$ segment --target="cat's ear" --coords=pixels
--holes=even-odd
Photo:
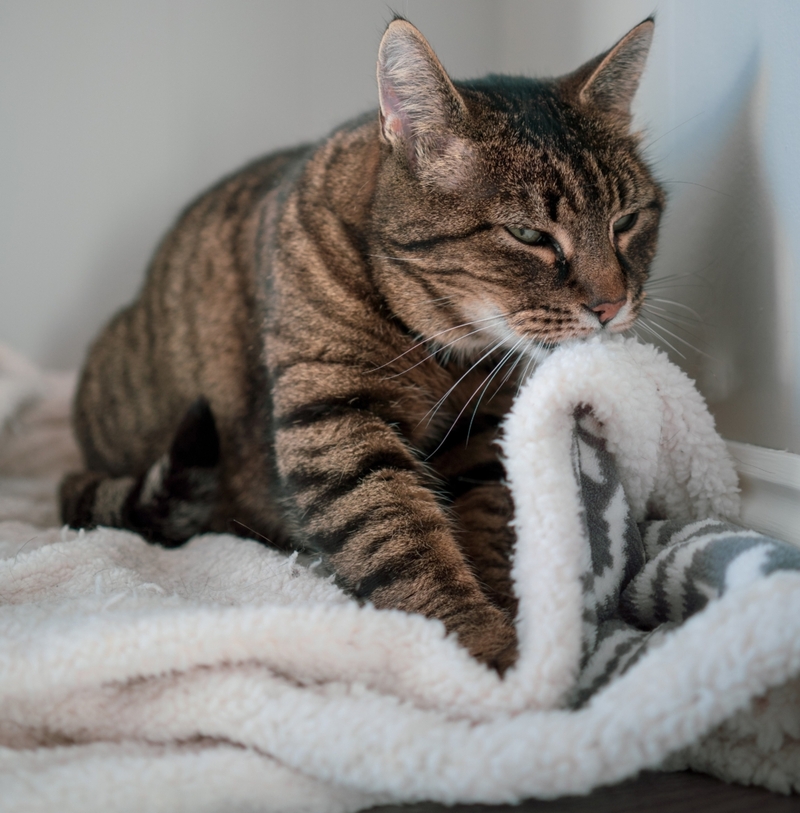
[[[384,139],[394,148],[404,151],[412,169],[443,156],[452,148],[454,139],[452,127],[466,115],[464,103],[455,87],[428,43],[419,31],[407,21],[398,18],[391,22],[384,33],[379,49],[377,73],[380,104],[381,131]]]
[[[631,116],[631,103],[638,87],[652,40],[655,20],[651,17],[636,26],[608,51],[595,58],[564,79],[564,84],[578,102],[608,116],[620,124],[628,126]]]

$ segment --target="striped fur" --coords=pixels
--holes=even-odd
[[[439,618],[476,657],[503,671],[516,657],[509,566],[513,542],[512,507],[494,442],[519,380],[546,346],[602,330],[623,331],[637,318],[664,197],[639,155],[627,113],[651,37],[652,21],[642,23],[608,52],[564,79],[545,81],[500,77],[453,84],[416,28],[398,18],[386,29],[379,56],[380,113],[347,124],[320,144],[270,155],[224,180],[188,208],[159,248],[138,301],[118,314],[90,349],[75,402],[75,427],[89,471],[68,477],[62,489],[63,518],[72,525],[113,524],[173,545],[202,529],[236,530],[284,547],[323,553],[344,587],[362,600]],[[191,439],[220,453],[190,460]],[[545,236],[525,243],[508,229]]]

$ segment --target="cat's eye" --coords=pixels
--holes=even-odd
[[[623,216],[616,220],[613,225],[613,233],[618,234],[629,231],[635,224],[638,218],[638,213],[634,212]]]
[[[543,245],[549,242],[547,235],[537,230],[523,227],[517,227],[507,226],[507,231],[518,240],[529,245]]]

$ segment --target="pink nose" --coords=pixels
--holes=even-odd
[[[598,317],[601,324],[604,325],[611,321],[618,313],[627,300],[623,299],[613,303],[608,302],[600,304],[590,309],[599,316]]]

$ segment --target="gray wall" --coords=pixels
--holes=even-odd
[[[277,146],[319,137],[341,120],[375,105],[374,68],[377,43],[391,12],[382,0],[264,2],[192,0],[70,0],[1,0],[0,11],[0,338],[46,366],[77,366],[87,343],[109,315],[135,293],[154,245],[181,206],[206,185],[244,161]],[[793,41],[800,30],[800,4],[793,0],[559,0],[403,0],[392,5],[423,30],[454,77],[497,71],[554,74],[566,71],[603,49],[657,7],[656,39],[637,103],[637,123],[645,129],[646,148],[670,194],[670,209],[663,232],[644,339],[657,330],[675,349],[671,354],[699,381],[726,436],[800,453],[800,339],[794,314],[800,304],[800,156],[796,135],[800,130],[800,55]]]

